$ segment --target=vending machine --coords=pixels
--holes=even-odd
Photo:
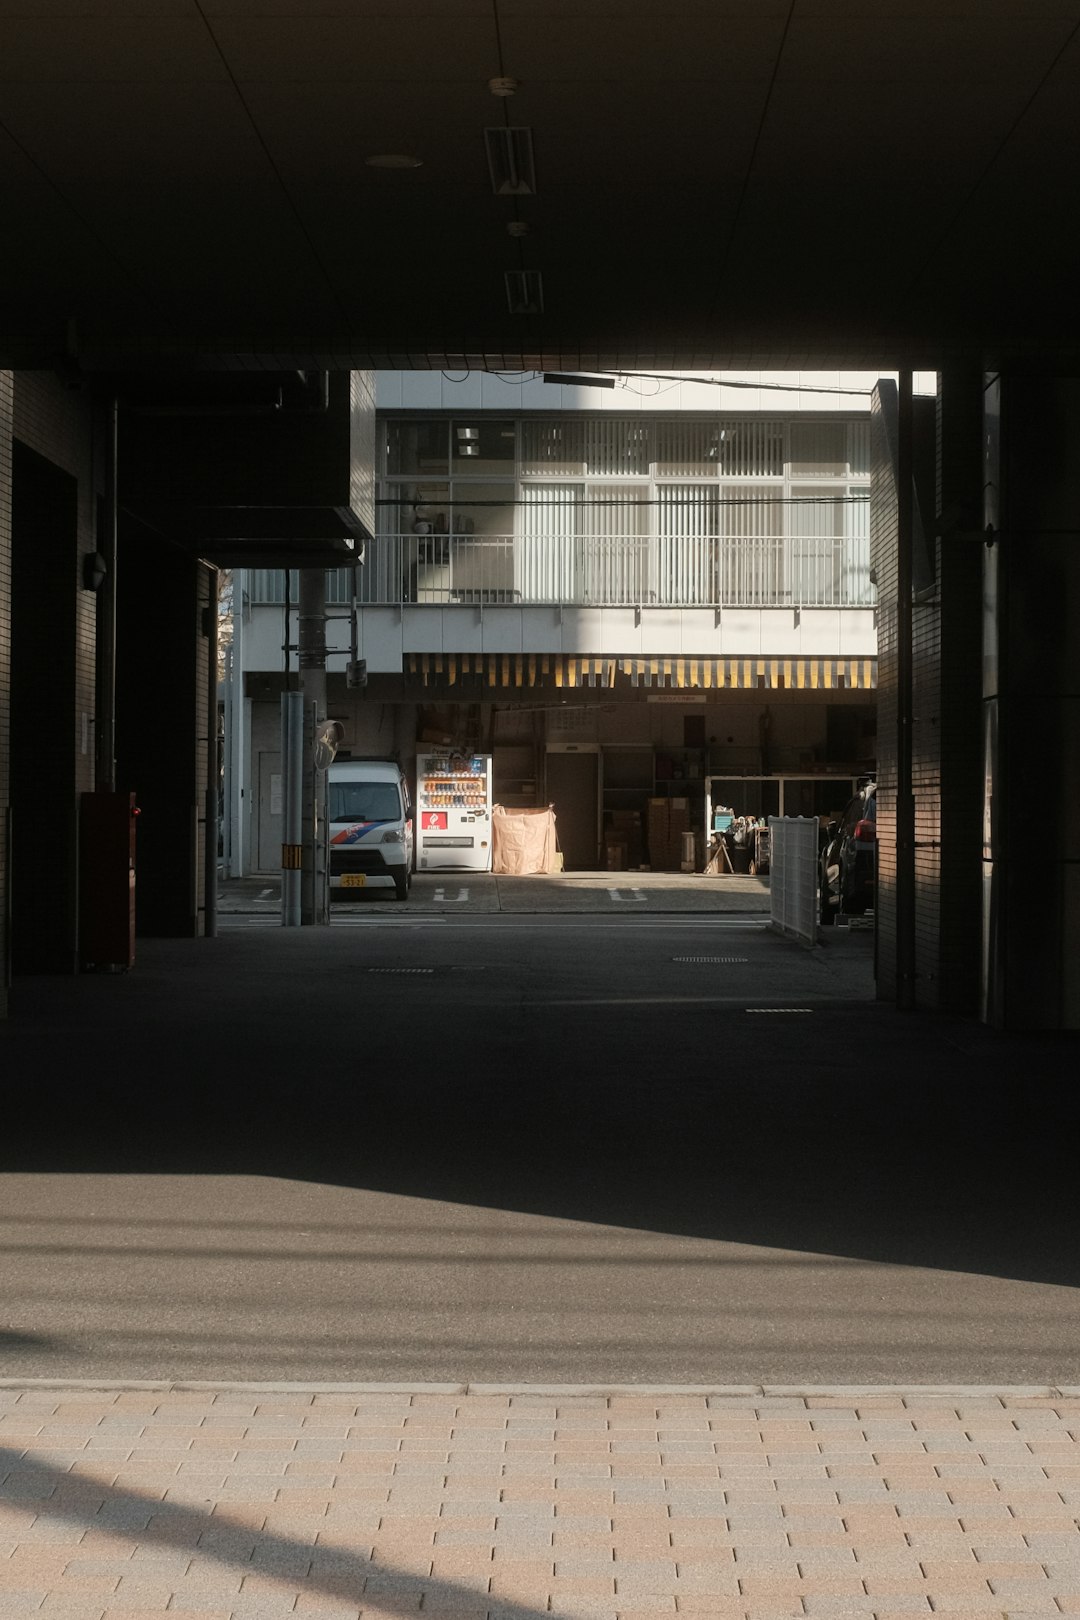
[[[417,756],[417,827],[416,870],[490,871],[492,862],[492,756],[445,749]]]

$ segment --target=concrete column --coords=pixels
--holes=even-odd
[[[983,539],[983,372],[979,364],[955,363],[940,372],[937,406],[936,603],[927,604],[927,613],[936,610],[931,632],[917,646],[936,660],[917,693],[917,710],[926,708],[925,690],[933,689],[932,728],[921,727],[927,745],[936,729],[937,789],[927,780],[925,810],[927,836],[936,841],[938,882],[937,1007],[950,1012],[973,1014],[978,1011],[981,928],[981,820],[983,784],[981,647]]]
[[[985,396],[985,516],[988,544],[983,547],[983,736],[984,740],[982,1008],[987,1021],[999,1028],[1062,1030],[1080,1029],[1080,684],[1080,519],[1080,463],[1074,451],[1080,432],[1080,378],[1004,374],[989,378]]]

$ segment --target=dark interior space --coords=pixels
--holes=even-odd
[[[117,787],[123,793],[135,793],[138,810],[136,902],[137,933],[157,937],[191,936],[196,931],[195,832],[197,811],[196,748],[196,561],[133,518],[124,518],[119,529],[118,603],[121,628],[117,646]]]
[[[12,448],[11,797],[12,967],[15,974],[72,973],[76,966],[75,903],[77,853],[76,738],[76,598],[72,585],[77,566],[77,480],[16,439]]]

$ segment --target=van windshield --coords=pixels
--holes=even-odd
[[[384,821],[401,819],[401,803],[397,785],[391,782],[346,782],[329,783],[329,820],[334,821]]]

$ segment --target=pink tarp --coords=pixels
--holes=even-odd
[[[507,809],[500,805],[494,805],[492,815],[493,851],[493,872],[497,875],[522,875],[548,873],[558,870],[554,811],[549,807],[537,809]]]

